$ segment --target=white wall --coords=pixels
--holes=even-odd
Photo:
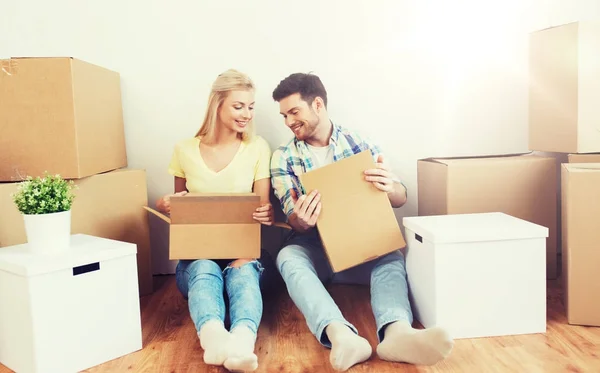
[[[215,1],[147,0],[143,2],[112,0],[90,2],[73,0],[0,0],[0,57],[21,56],[72,56],[121,72],[129,167],[147,169],[150,202],[172,190],[172,178],[165,172],[175,142],[194,134],[200,124],[210,84],[219,72],[231,67],[247,72],[258,86],[256,116],[258,130],[274,147],[290,136],[270,96],[278,81],[294,71],[313,71],[321,77],[329,91],[330,115],[335,122],[357,129],[381,144],[398,175],[407,183],[410,202],[396,213],[399,217],[417,214],[416,159],[433,156],[476,155],[527,151],[527,31],[600,14],[599,0],[560,1],[556,0],[458,1],[317,1]],[[171,271],[164,266],[164,231],[153,238],[163,243],[154,254],[156,272]]]

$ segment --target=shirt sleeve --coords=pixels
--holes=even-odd
[[[355,132],[353,132],[352,135],[361,151],[370,150],[374,160],[374,162],[377,162],[378,157],[382,152],[380,146],[376,144],[368,137],[362,136]]]
[[[171,160],[168,167],[168,171],[171,175],[182,178],[185,178],[185,173],[181,166],[179,159],[180,147],[176,146],[173,152]]]
[[[257,138],[258,144],[258,154],[259,152],[258,160],[255,167],[255,174],[254,181],[267,178],[271,177],[270,166],[271,155],[271,151],[268,143],[263,138],[259,137]]]
[[[288,158],[283,150],[279,149],[276,149],[273,154],[271,161],[271,181],[273,190],[275,195],[278,199],[284,212],[288,218],[292,214],[294,207],[294,202],[292,198],[292,190],[295,191],[297,197],[302,194],[296,187],[294,180],[298,178],[293,173]]]

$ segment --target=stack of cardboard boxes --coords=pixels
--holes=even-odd
[[[600,22],[576,22],[533,32],[530,36],[529,148],[530,153],[486,157],[432,158],[418,160],[418,215],[430,215],[487,212],[499,211],[550,228],[547,243],[547,279],[563,279],[564,301],[568,323],[600,326],[600,300],[594,295],[600,291],[600,199],[600,153],[600,125]],[[558,249],[562,250],[562,272],[559,272]],[[566,155],[567,163],[559,161],[560,155]]]
[[[11,195],[16,190],[18,182],[28,176],[42,176],[46,171],[73,180],[78,187],[75,191],[76,197],[72,207],[72,234],[81,233],[133,243],[137,244],[138,279],[140,295],[148,295],[153,291],[148,221],[143,206],[147,206],[147,187],[145,170],[127,169],[127,161],[119,73],[73,58],[13,58],[0,61],[0,126],[2,133],[0,140],[0,248],[27,242],[22,216],[13,203]]]

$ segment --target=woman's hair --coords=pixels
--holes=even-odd
[[[239,90],[255,90],[254,82],[245,74],[233,69],[230,69],[218,75],[212,86],[204,118],[201,127],[196,134],[196,137],[205,136],[211,137],[214,133],[217,122],[218,112],[225,99],[230,91]],[[254,133],[254,123],[251,119],[247,126],[247,130],[243,133],[242,138],[244,140],[251,138]]]

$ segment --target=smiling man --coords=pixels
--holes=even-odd
[[[278,104],[286,126],[295,134],[292,139],[274,151],[271,161],[271,178],[274,191],[295,233],[277,255],[277,266],[286,284],[290,296],[305,318],[311,332],[324,347],[331,348],[330,362],[334,369],[343,371],[370,358],[372,349],[368,341],[359,335],[357,329],[346,320],[323,284],[332,278],[333,272],[326,258],[322,244],[315,226],[320,212],[328,207],[321,203],[318,190],[306,195],[298,176],[302,173],[307,172],[366,150],[370,150],[376,162],[376,168],[365,171],[365,182],[371,182],[383,193],[387,193],[391,205],[396,209],[406,203],[407,195],[405,185],[399,183],[384,159],[379,147],[349,129],[333,124],[327,113],[327,94],[321,80],[314,74],[295,73],[282,80],[273,93],[273,98]],[[399,250],[357,267],[370,272],[371,303],[376,322],[378,339],[377,354],[383,360],[423,365],[432,365],[448,356],[453,346],[453,342],[445,330],[438,328],[418,330],[412,328],[412,315],[408,298],[405,264],[403,254]]]

